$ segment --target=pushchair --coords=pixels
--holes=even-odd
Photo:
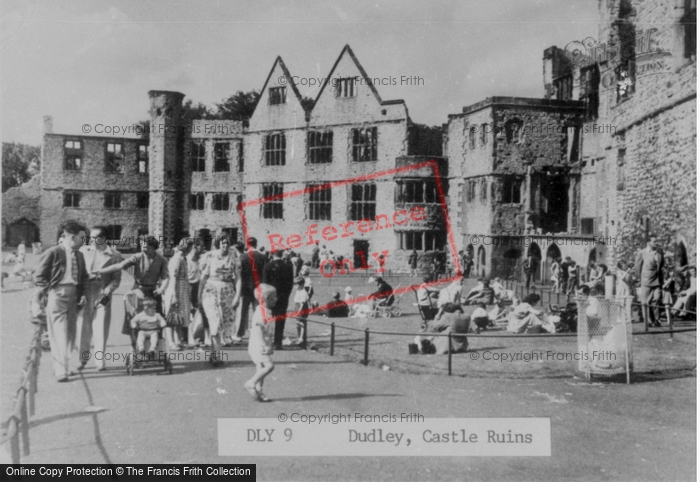
[[[555,324],[557,333],[576,333],[578,324],[578,307],[576,303],[570,302],[564,307],[559,307],[557,304],[549,305],[549,314],[559,317],[559,321]]]
[[[132,351],[128,353],[125,362],[127,373],[131,376],[137,368],[152,367],[162,365],[164,370],[172,375],[172,363],[168,358],[168,354],[165,350],[165,345],[162,330],[162,328],[158,330],[158,342],[156,348],[149,347],[150,339],[146,338],[143,352],[138,352],[137,343],[138,334],[140,330],[136,328],[132,328],[130,336],[131,340]]]
[[[128,333],[130,337],[132,350],[126,357],[125,364],[127,373],[131,376],[137,368],[153,367],[162,365],[163,369],[170,374],[172,374],[172,363],[169,359],[166,350],[166,344],[164,341],[162,328],[158,330],[158,342],[156,347],[148,347],[144,344],[146,350],[150,349],[155,351],[155,356],[150,356],[145,353],[138,353],[137,340],[139,330],[131,327],[131,319],[143,310],[143,304],[144,295],[142,291],[137,289],[129,292],[124,295],[125,310],[125,328],[128,328]],[[145,342],[151,342],[147,338]]]
[[[402,315],[401,309],[397,306],[403,294],[397,297],[392,293],[389,297],[379,301],[375,304],[374,309],[368,313],[369,318],[375,318],[379,316],[384,318],[399,317]]]

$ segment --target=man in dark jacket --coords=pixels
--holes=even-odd
[[[58,245],[47,249],[42,255],[33,281],[40,289],[38,294],[46,297],[47,330],[50,342],[54,373],[58,382],[66,382],[72,373],[70,367],[74,361],[77,369],[77,359],[73,359],[77,330],[77,324],[79,305],[85,304],[83,296],[88,277],[83,255],[79,250],[87,236],[87,229],[75,221],[67,221],[58,230]]]
[[[249,237],[247,241],[248,251],[241,256],[241,298],[240,313],[238,317],[237,330],[237,335],[233,341],[240,341],[247,331],[248,325],[249,310],[252,304],[253,311],[258,306],[259,302],[255,295],[255,291],[257,284],[263,283],[265,267],[267,260],[267,256],[257,250],[257,239],[253,237]]]
[[[277,301],[275,305],[272,309],[271,315],[275,318],[274,343],[276,349],[281,351],[284,333],[287,309],[291,292],[294,285],[294,278],[293,267],[290,260],[282,259],[283,253],[280,249],[274,252],[274,259],[265,266],[263,279],[265,283],[274,287],[277,292]]]

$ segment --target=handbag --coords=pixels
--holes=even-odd
[[[183,319],[179,312],[176,310],[171,309],[166,319],[166,327],[175,327],[184,326],[185,324]]]

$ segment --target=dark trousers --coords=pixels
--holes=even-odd
[[[281,346],[284,338],[284,334],[286,318],[287,309],[289,301],[289,297],[280,296],[272,312],[274,318],[281,317],[275,321],[274,340],[274,345],[278,347]]]
[[[243,292],[240,301],[240,312],[237,329],[237,335],[240,339],[245,335],[248,328],[249,311],[251,307],[254,311],[259,303],[254,293],[249,293]]]
[[[641,286],[640,293],[640,300],[643,305],[642,309],[643,317],[650,324],[655,324],[659,322],[660,318],[661,288],[660,286],[653,287]]]
[[[199,288],[199,282],[194,282],[196,283],[190,283],[190,289],[191,287],[190,296],[190,300],[192,308],[198,308],[199,306],[198,292]]]
[[[526,279],[526,283],[525,284],[526,288],[529,288],[531,279],[533,274],[533,272],[528,270],[528,271],[525,272]]]

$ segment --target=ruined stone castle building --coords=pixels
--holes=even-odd
[[[403,100],[383,100],[349,46],[344,47],[310,109],[305,109],[291,73],[281,58],[275,59],[249,122],[183,120],[181,92],[150,91],[151,139],[58,135],[47,129],[42,148],[40,233],[44,245],[54,244],[58,223],[72,217],[90,225],[105,224],[114,239],[149,233],[172,240],[184,235],[209,237],[224,233],[243,240],[243,213],[247,233],[268,249],[298,244],[297,233],[304,241],[294,248],[308,258],[312,247],[304,233],[310,228],[325,248],[360,265],[373,252],[390,251],[385,265],[392,270],[408,270],[407,257],[414,248],[420,253],[446,249],[449,238],[475,258],[477,274],[521,277],[523,259],[529,254],[539,261],[535,278],[547,281],[551,259],[570,256],[583,266],[590,261],[629,261],[651,232],[658,234],[675,265],[694,263],[696,255],[696,52],[694,0],[601,1],[598,39],[573,39],[567,46],[547,48],[543,54],[544,98],[490,97],[449,116],[440,133],[413,123]],[[436,161],[437,177],[431,168],[401,170],[428,160]],[[357,228],[362,219],[371,219],[372,230]],[[391,217],[396,212],[406,212],[399,223]],[[440,186],[446,203],[446,213],[440,203]],[[336,232],[329,241],[319,234]],[[424,215],[410,217],[414,207]]]
[[[446,153],[450,164],[451,204],[450,215],[459,223],[461,248],[474,253],[478,274],[521,277],[523,259],[528,253],[538,260],[536,279],[548,281],[550,261],[557,257],[571,256],[581,266],[600,261],[613,268],[619,261],[633,263],[636,250],[644,246],[650,233],[658,235],[672,264],[677,267],[696,263],[697,160],[696,145],[696,4],[695,0],[651,1],[610,0],[599,3],[599,39],[575,39],[563,48],[552,47],[544,51],[543,62],[545,100],[495,97],[463,109],[463,113],[449,116]]]
[[[281,58],[276,58],[249,123],[226,121],[182,121],[182,93],[163,91],[150,91],[150,140],[45,134],[43,150],[42,211],[42,242],[53,244],[56,228],[62,220],[76,218],[90,225],[107,224],[111,238],[129,239],[147,233],[171,241],[186,235],[208,238],[225,233],[235,239],[243,240],[241,211],[245,217],[248,237],[256,237],[262,246],[274,249],[288,246],[287,237],[311,227],[319,233],[316,237],[328,250],[357,264],[377,265],[370,253],[388,251],[387,268],[407,267],[407,256],[414,248],[422,252],[444,250],[448,237],[434,169],[429,168],[400,170],[430,159],[439,164],[438,178],[446,174],[446,160],[437,152],[425,152],[425,146],[442,146],[441,133],[427,130],[411,121],[404,100],[383,101],[349,46],[345,47],[327,77],[333,80],[322,87],[310,112],[305,111],[291,74]],[[309,257],[314,244],[306,242],[295,249]],[[337,236],[320,237],[326,228],[340,230]],[[259,199],[266,201],[238,211],[247,201]],[[363,219],[371,220],[371,229],[357,229]]]
[[[588,260],[605,259],[610,265],[619,261],[633,262],[635,251],[644,246],[650,233],[657,235],[674,267],[694,264],[697,253],[697,207],[696,96],[697,92],[696,31],[696,0],[657,0],[649,1],[612,0],[599,3],[599,35],[596,41],[581,39],[560,49],[552,48],[545,51],[545,87],[548,98],[575,99],[584,102],[586,110],[582,130],[581,168],[582,172],[582,229],[600,236],[612,236],[616,241],[591,252]]]
[[[480,275],[498,275],[508,277],[517,275],[521,262],[528,253],[544,264],[563,255],[581,257],[585,245],[595,246],[595,240],[589,236],[580,239],[581,197],[580,134],[584,106],[578,102],[521,98],[495,97],[464,108],[462,113],[450,115],[447,130],[447,155],[450,161],[451,218],[459,230],[459,247],[474,257],[476,272]],[[545,272],[544,266],[538,266],[538,274]],[[573,245],[573,238],[578,239],[578,245]]]

